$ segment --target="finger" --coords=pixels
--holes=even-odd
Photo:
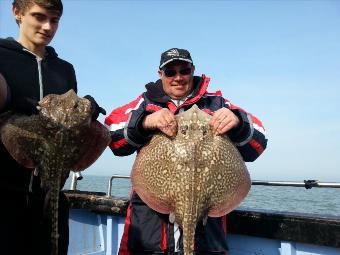
[[[172,121],[173,122],[169,123],[169,127],[173,130],[174,130],[174,133],[177,134],[177,131],[178,125],[176,120],[172,120]]]
[[[155,123],[158,129],[162,129],[167,127],[168,125],[168,124],[165,118],[161,118],[155,121],[158,121]]]
[[[221,123],[221,124],[217,129],[217,133],[220,134],[224,134],[233,128],[234,124],[231,122],[227,123]]]
[[[160,125],[164,125],[165,123],[165,119],[166,113],[163,108],[162,110],[158,111],[155,112],[150,115],[151,117],[152,115],[152,121],[154,122],[155,126],[159,127]]]
[[[171,134],[172,137],[177,135],[178,130],[178,126],[176,121],[175,123],[170,126],[170,128],[172,135]]]
[[[237,118],[236,120],[233,116],[229,115],[222,121],[217,129],[217,131],[219,134],[223,134],[235,127],[237,126]]]
[[[231,116],[224,113],[225,114],[221,114],[218,118],[215,124],[215,131],[218,133],[220,133],[221,130],[232,121]]]
[[[209,125],[213,128],[215,124],[216,121],[215,118],[211,118],[210,123],[209,121]]]
[[[168,110],[169,109],[165,109],[160,112],[160,118],[162,121],[162,125],[165,126],[171,125],[175,123],[176,123],[176,119],[173,113]]]
[[[222,109],[218,109],[220,110],[216,111],[212,117],[211,121],[210,122],[210,123],[212,127],[216,127],[217,129],[218,124],[222,121],[224,117],[223,118],[223,113]]]
[[[215,121],[213,122],[212,120],[209,124],[211,128],[213,133],[216,133],[218,126],[219,126],[219,122]]]
[[[162,127],[160,129],[161,131],[171,137],[175,136],[177,133],[177,129],[178,127],[176,119],[171,117],[172,116],[167,116],[167,118],[164,118],[161,123]]]
[[[166,120],[167,125],[174,125],[176,123],[176,119],[171,116],[172,115],[166,115],[168,116],[164,116],[165,122]]]
[[[164,116],[169,123],[175,122],[176,120],[175,116],[172,112],[167,109],[168,110],[164,112]]]
[[[174,130],[169,127],[164,127],[159,130],[168,136],[173,137],[175,134]]]
[[[212,128],[214,133],[218,132],[217,131],[217,130],[223,121],[222,116],[218,116],[220,117],[216,117],[216,119],[210,124]]]
[[[167,128],[175,127],[177,124],[176,120],[174,119],[170,116],[164,116],[164,127],[169,127]]]

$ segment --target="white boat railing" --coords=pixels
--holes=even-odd
[[[126,175],[112,175],[109,181],[108,188],[108,190],[106,196],[110,196],[109,197],[111,196],[112,182],[115,179],[130,179],[130,176]]]
[[[287,181],[271,181],[257,180],[253,180],[251,185],[270,186],[282,186],[299,187],[303,187],[307,189],[316,188],[340,188],[340,183],[338,182],[321,182],[318,180],[304,180],[303,182]],[[130,175],[112,175],[109,180],[108,185],[106,196],[111,196],[112,183],[114,179],[130,179]],[[83,176],[78,172],[73,172],[71,183],[70,190],[76,190],[77,185],[77,181],[83,179]]]
[[[80,172],[73,172],[72,170],[72,175],[71,179],[70,190],[76,190],[77,182],[78,180],[82,180],[83,178],[83,177]]]

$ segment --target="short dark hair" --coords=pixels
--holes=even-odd
[[[63,5],[61,0],[14,0],[12,4],[14,6],[22,13],[23,13],[34,4],[36,4],[40,6],[41,7],[45,8],[50,11],[54,11],[58,12],[60,16],[62,16],[63,10]]]

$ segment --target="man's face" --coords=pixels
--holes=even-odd
[[[40,47],[44,47],[50,43],[54,36],[57,30],[59,22],[60,16],[58,12],[54,11],[50,11],[34,3],[34,4],[22,13],[15,7],[13,7],[13,12],[16,18],[19,22],[20,30],[19,40],[25,47],[30,46]]]
[[[175,61],[170,63],[158,71],[161,80],[162,80],[164,92],[173,99],[183,99],[191,93],[193,86],[193,79],[194,67],[191,63],[180,61]]]

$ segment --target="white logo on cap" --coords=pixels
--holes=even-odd
[[[171,57],[178,56],[179,56],[179,53],[177,49],[173,49],[171,50],[166,54],[169,56],[173,56]]]

